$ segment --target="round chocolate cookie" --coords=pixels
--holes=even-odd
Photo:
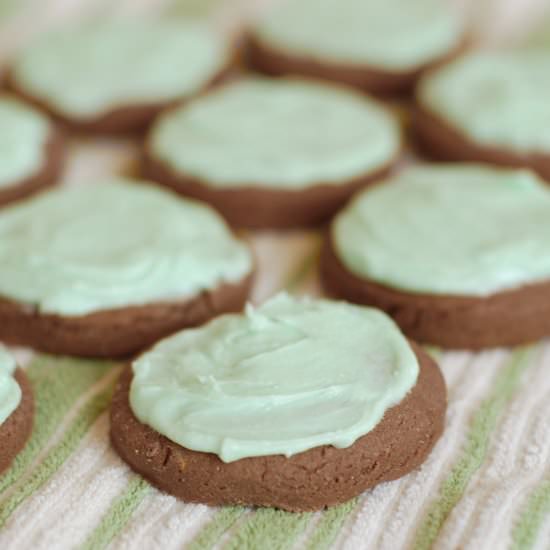
[[[291,79],[246,79],[225,86],[160,117],[153,127],[146,144],[144,170],[146,176],[183,194],[206,201],[216,207],[232,225],[253,228],[284,228],[315,224],[327,219],[344,204],[354,192],[386,174],[399,155],[401,146],[400,128],[392,114],[376,102],[346,89],[305,80]]]
[[[32,346],[50,352],[89,356],[123,356],[145,348],[160,338],[184,327],[198,325],[220,313],[240,310],[246,302],[254,268],[252,255],[247,245],[233,235],[216,212],[199,202],[182,199],[157,187],[130,180],[116,179],[80,187],[54,190],[5,209],[0,214],[0,338],[9,343]]]
[[[164,108],[199,93],[220,77],[232,62],[229,46],[205,24],[197,22],[171,21],[119,20],[89,24],[76,28],[58,30],[38,39],[22,52],[14,61],[9,72],[9,85],[28,100],[40,105],[66,124],[81,130],[103,132],[122,132],[137,129],[146,125]]]
[[[46,116],[9,95],[0,95],[0,206],[27,196],[43,189],[55,183],[61,172],[62,168],[63,147],[60,133],[49,120]]]
[[[478,349],[495,346],[510,346],[528,342],[550,335],[550,257],[546,252],[550,231],[550,192],[542,181],[528,171],[499,169],[481,165],[442,165],[411,168],[392,180],[361,194],[335,218],[326,240],[321,262],[322,281],[329,293],[357,303],[375,306],[390,314],[406,334],[415,340],[452,348]]]
[[[30,436],[33,427],[34,407],[32,388],[23,370],[16,367],[15,361],[0,343],[0,442],[0,474],[8,468],[17,454],[22,450]]]
[[[417,107],[414,119],[414,130],[418,144],[428,155],[441,160],[486,162],[505,166],[530,168],[550,182],[550,127],[547,122],[550,116],[550,106],[547,99],[550,93],[550,56],[547,51],[527,50],[511,52],[478,52],[467,55],[425,76],[419,84],[416,96]]]
[[[409,91],[422,73],[428,68],[448,58],[461,49],[463,40],[462,24],[446,3],[435,0],[288,0],[278,4],[250,34],[248,49],[249,61],[252,67],[272,75],[297,74],[341,82],[372,93],[383,94]]]
[[[158,344],[128,367],[119,380],[111,408],[111,440],[116,450],[131,467],[161,489],[187,501],[217,505],[238,504],[276,507],[291,511],[318,510],[347,501],[376,484],[401,477],[422,464],[443,430],[446,405],[446,387],[437,365],[418,347],[407,342],[390,319],[377,310],[324,300],[295,302],[282,294],[257,309],[248,309],[245,316],[223,316],[197,330],[184,331]]]

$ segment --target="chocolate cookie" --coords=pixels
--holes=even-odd
[[[546,99],[550,91],[550,62],[547,52],[535,51],[518,52],[478,52],[465,56],[446,66],[425,76],[420,83],[416,94],[417,104],[414,119],[414,131],[417,143],[426,154],[440,160],[486,162],[505,166],[530,168],[550,182],[550,134],[545,122],[550,114]]]
[[[34,414],[34,403],[32,389],[23,369],[16,368],[15,361],[0,344],[0,442],[0,473],[7,469],[17,454],[22,450],[31,434]]]
[[[43,107],[64,123],[78,130],[107,133],[126,132],[144,127],[163,109],[197,94],[221,77],[231,64],[231,53],[228,44],[214,33],[205,23],[176,21],[156,21],[135,20],[92,23],[79,28],[58,30],[40,38],[23,51],[15,60],[9,70],[8,80],[10,87],[26,99]]]
[[[385,94],[410,91],[419,76],[427,69],[450,57],[462,48],[463,40],[462,25],[447,5],[436,0],[392,0],[381,2],[377,0],[291,0],[279,4],[250,34],[248,45],[248,59],[253,68],[272,75],[297,74],[341,82],[372,93]]]
[[[324,221],[342,206],[354,192],[385,175],[399,156],[401,145],[400,130],[396,119],[378,103],[343,88],[325,85],[312,81],[292,79],[245,79],[223,87],[164,115],[153,126],[146,145],[143,169],[146,176],[183,194],[206,201],[216,207],[232,225],[253,228],[284,228],[315,224]]]
[[[178,426],[187,426],[193,446],[213,445],[217,452],[194,450],[176,443],[136,418],[134,399],[139,403],[139,389],[133,394],[136,378],[130,366],[123,373],[115,391],[111,412],[111,440],[118,453],[131,467],[159,488],[184,500],[215,505],[239,504],[276,507],[291,511],[317,510],[345,502],[376,484],[403,476],[423,462],[442,432],[446,407],[446,388],[439,369],[430,357],[415,345],[402,341],[417,369],[413,379],[408,379],[399,398],[381,409],[367,434],[345,438],[346,429],[328,434],[335,426],[344,426],[353,405],[341,394],[351,387],[360,387],[363,382],[361,370],[352,383],[349,359],[364,366],[364,375],[384,356],[384,338],[379,335],[377,352],[361,356],[356,362],[345,354],[341,363],[332,362],[328,372],[339,372],[339,379],[331,387],[322,360],[302,363],[312,376],[316,367],[321,367],[317,375],[319,385],[327,384],[323,392],[304,397],[312,387],[304,383],[304,373],[297,370],[295,378],[273,386],[266,379],[265,355],[253,356],[259,345],[248,347],[249,366],[239,362],[239,369],[250,368],[250,379],[246,397],[238,402],[245,408],[255,401],[259,409],[250,426],[234,407],[239,376],[225,380],[215,370],[209,377],[193,379],[183,372],[179,375],[188,388],[187,398],[193,391],[193,384],[212,384],[212,391],[217,391],[222,401],[227,401],[224,426],[217,426],[203,401],[196,410],[182,399],[179,403],[173,399],[167,405],[181,421]],[[286,334],[276,332],[294,326],[304,331],[302,337],[312,337],[296,317],[297,324],[273,325],[274,333],[263,334],[263,342],[276,357],[286,345],[289,354],[301,352],[302,339],[294,349]],[[312,441],[299,452],[272,452],[285,442],[270,439],[272,432],[279,430],[282,438],[289,438],[292,446],[298,441],[302,423],[312,423],[309,434],[318,441],[331,436],[334,444],[316,444]],[[285,407],[294,408],[293,404],[277,403],[278,394],[287,396],[289,401],[298,400],[294,416],[286,414]],[[200,423],[212,426],[211,438],[220,433],[219,447],[206,435],[201,436]],[[357,336],[362,334],[360,307],[352,315]],[[401,349],[395,365],[395,379],[403,380]],[[265,421],[265,429],[257,434],[261,441],[245,439]],[[163,350],[156,356],[144,355],[141,359],[157,366]],[[267,318],[259,314],[257,326],[266,331],[265,321],[272,317],[273,310]],[[187,358],[181,360],[181,365],[190,358],[192,350],[172,346],[171,350],[187,352]],[[374,403],[381,384],[379,380],[371,385]],[[339,311],[334,310],[333,328],[338,332]],[[288,395],[287,391],[293,385],[300,396]],[[374,310],[365,310],[365,315],[383,316]],[[306,407],[306,399],[315,399],[315,406]],[[332,307],[353,309],[351,305],[339,304]],[[154,389],[138,381],[145,392]],[[371,403],[364,408],[369,412],[376,406]],[[277,362],[278,367],[285,370],[288,365]],[[281,347],[276,352],[276,333]],[[359,424],[364,419],[355,417]]]
[[[547,213],[550,206],[550,194],[542,182],[528,172],[471,165],[448,165],[437,167],[419,167],[405,172],[389,185],[383,184],[359,196],[336,218],[326,239],[321,261],[321,275],[325,289],[332,295],[379,308],[390,314],[406,334],[415,340],[451,348],[479,349],[496,346],[512,346],[540,339],[550,334],[550,265],[544,252],[550,231]]]
[[[124,356],[145,348],[161,337],[184,327],[198,325],[220,313],[240,310],[245,304],[251,284],[254,261],[247,246],[231,234],[219,216],[204,204],[183,199],[153,186],[129,180],[115,180],[73,189],[58,189],[0,212],[0,256],[3,267],[0,273],[0,338],[9,343],[35,347],[49,352],[88,356]]]
[[[1,95],[0,100],[0,206],[27,196],[54,184],[60,175],[62,169],[63,145],[60,133],[48,119],[43,114],[8,95]]]

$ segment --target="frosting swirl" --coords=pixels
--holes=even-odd
[[[161,342],[132,363],[134,374],[130,394],[130,404],[138,419],[180,445],[193,450],[215,453],[226,463],[245,457],[281,454],[288,456],[322,445],[347,447],[376,426],[386,410],[400,401],[416,383],[419,368],[416,356],[393,322],[384,314],[376,310],[328,300],[295,300],[286,295],[279,295],[256,309],[249,306],[244,314],[222,316],[197,329],[183,331]]]

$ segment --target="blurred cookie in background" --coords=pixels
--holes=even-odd
[[[146,348],[162,337],[182,328],[198,325],[221,313],[241,310],[247,300],[254,269],[254,260],[247,243],[232,234],[221,217],[207,205],[179,197],[156,186],[130,179],[113,178],[73,188],[58,188],[0,211],[0,339],[10,344],[27,346],[54,353],[94,357],[124,356]]]
[[[118,20],[89,24],[48,33],[38,38],[20,53],[12,63],[8,77],[10,86],[22,96],[46,109],[57,118],[72,127],[80,130],[113,133],[135,130],[146,126],[163,108],[198,94],[222,76],[232,62],[232,54],[227,42],[205,23],[175,19],[148,21],[141,19]]]
[[[284,0],[275,6],[249,34],[248,53],[250,65],[257,70],[273,75],[298,74],[341,82],[377,94],[392,94],[410,91],[418,78],[426,69],[450,57],[462,48],[464,41],[463,23],[448,3],[436,0]]]
[[[550,335],[550,257],[547,252],[550,235],[550,189],[530,171],[505,169],[487,165],[450,164],[412,167],[385,182],[361,193],[335,218],[326,239],[321,264],[321,274],[325,288],[333,295],[358,303],[378,307],[391,315],[407,336],[419,342],[451,348],[473,349],[524,344]]]
[[[420,81],[416,94],[417,106],[413,126],[416,141],[424,153],[436,159],[450,161],[478,161],[513,167],[526,167],[532,169],[545,179],[550,181],[550,67],[550,50],[536,49],[517,51],[479,52],[468,54],[427,75]]]
[[[61,174],[63,162],[63,140],[59,131],[46,115],[18,100],[11,95],[3,94],[0,98],[0,206],[25,197],[41,190],[55,183]]]
[[[342,206],[354,192],[385,175],[398,158],[401,151],[401,138],[399,124],[391,112],[374,100],[343,87],[299,79],[272,79],[248,78],[218,88],[212,92],[162,115],[152,127],[145,149],[144,172],[147,178],[165,185],[183,194],[206,201],[218,209],[232,225],[253,228],[285,228],[322,223]]]

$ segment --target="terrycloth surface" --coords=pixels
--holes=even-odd
[[[422,468],[401,480],[381,485],[351,502],[323,513],[292,514],[266,509],[227,508],[221,509],[183,503],[154,489],[130,471],[109,447],[107,407],[120,364],[33,355],[23,349],[17,352],[34,386],[37,405],[35,430],[30,442],[9,471],[0,477],[0,549],[66,549],[70,548],[157,549],[319,549],[454,549],[549,548],[550,537],[550,343],[545,342],[510,351],[494,350],[476,354],[435,352],[439,358],[449,389],[449,408],[444,436]],[[261,301],[282,287],[291,292],[317,294],[316,264],[320,242],[318,234],[297,232],[280,235],[265,232],[252,237],[260,262],[260,272],[253,300]],[[151,1],[139,0],[50,0],[48,10],[40,0],[24,0],[1,9],[10,0],[0,0],[0,57],[5,60],[11,48],[58,21],[113,13],[122,14],[153,9]],[[66,181],[92,182],[99,175],[132,171],[136,152],[132,143],[89,139],[74,142]],[[183,13],[190,9],[202,14],[220,7],[222,15],[217,20],[231,28],[245,9],[245,0],[158,0],[154,7]],[[517,0],[523,12],[527,3]],[[34,11],[41,4],[41,17]]]

